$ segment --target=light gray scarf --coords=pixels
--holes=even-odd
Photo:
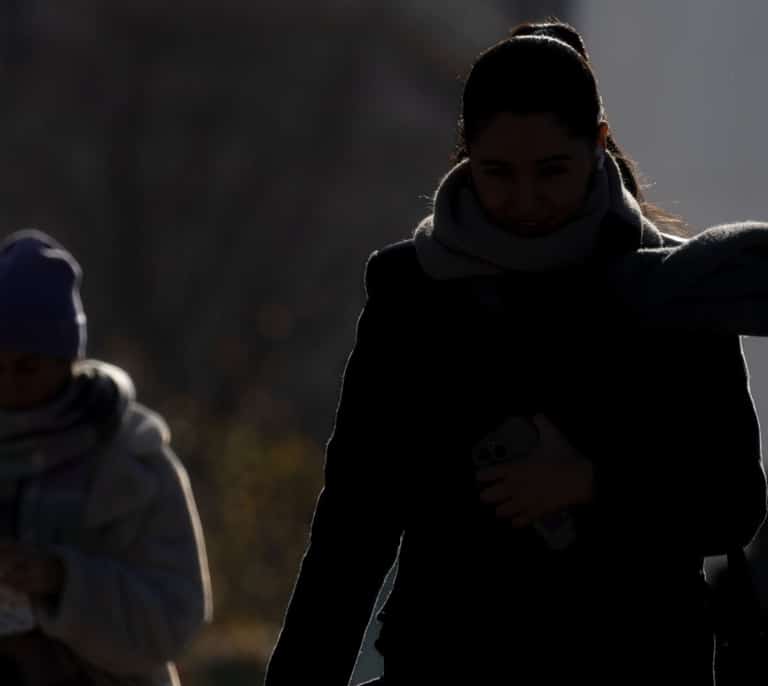
[[[125,372],[114,366],[92,360],[77,363],[73,380],[61,394],[45,406],[27,411],[0,411],[0,480],[25,478],[38,475],[56,466],[85,454],[97,446],[111,422],[116,421],[135,394],[132,382]]]
[[[541,237],[519,237],[488,221],[470,186],[468,161],[461,162],[444,177],[435,194],[433,213],[420,223],[414,234],[414,243],[422,269],[432,278],[443,280],[474,276],[498,275],[510,271],[542,271],[584,263],[594,254],[602,224],[608,213],[637,230],[638,242],[599,268],[604,270],[606,288],[613,292],[639,325],[668,329],[761,336],[768,336],[768,223],[752,221],[714,226],[689,239],[662,235],[643,214],[636,200],[624,186],[615,160],[607,154],[604,169],[597,174],[582,213],[555,233]]]
[[[470,276],[500,274],[508,270],[529,271],[543,271],[585,262],[593,255],[601,224],[608,211],[615,213],[620,219],[642,231],[643,217],[638,203],[623,185],[618,167],[613,157],[607,153],[603,169],[595,173],[591,188],[581,213],[552,234],[539,237],[522,237],[500,228],[488,220],[471,187],[468,159],[459,163],[441,181],[434,198],[434,211],[416,228],[414,242],[421,265],[425,272],[436,279],[449,279]]]

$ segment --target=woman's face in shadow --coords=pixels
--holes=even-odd
[[[550,114],[527,114],[499,113],[475,137],[469,146],[471,177],[477,197],[488,218],[494,223],[517,235],[529,237],[543,236],[554,232],[579,212],[584,202],[596,167],[598,146],[604,149],[607,127],[601,124],[596,141],[574,137]]]
[[[0,410],[13,411],[30,410],[46,404],[51,400],[67,385],[72,373],[72,363],[66,360],[32,354],[21,353],[7,350],[0,350]]]

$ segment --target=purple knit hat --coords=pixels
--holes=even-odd
[[[0,348],[66,359],[76,359],[84,357],[86,341],[86,320],[79,292],[83,272],[75,258],[51,237],[41,231],[26,229],[12,234],[0,244]]]

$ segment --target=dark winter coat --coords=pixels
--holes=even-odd
[[[307,551],[267,676],[266,686],[312,683],[346,686],[381,582],[399,552],[398,576],[385,609],[379,647],[384,656],[387,683],[544,684],[567,678],[577,683],[710,683],[712,644],[701,558],[750,541],[765,515],[765,481],[760,462],[760,438],[738,336],[650,330],[633,320],[605,284],[604,268],[642,245],[619,225],[607,227],[597,255],[589,265],[552,271],[436,281],[423,274],[411,240],[387,248],[371,256],[366,271],[367,301],[358,323],[356,344],[347,364],[334,432],[326,450],[325,485],[318,501]],[[594,502],[573,510],[578,541],[565,552],[550,552],[532,529],[514,530],[479,502],[470,455],[473,444],[509,416],[545,413],[595,468]]]

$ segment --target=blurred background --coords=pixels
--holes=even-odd
[[[140,399],[165,414],[172,428],[177,451],[189,470],[206,531],[213,578],[216,617],[180,662],[188,686],[258,684],[291,590],[321,479],[324,443],[331,428],[341,375],[363,299],[362,276],[365,259],[376,248],[408,236],[427,210],[431,194],[452,153],[462,78],[474,57],[518,22],[555,15],[574,24],[585,36],[616,138],[648,177],[650,199],[686,218],[696,230],[725,220],[768,219],[765,184],[768,43],[764,39],[768,3],[755,1],[619,2],[564,0],[560,2],[421,0],[338,0],[113,2],[0,0],[0,59],[4,86],[0,100],[0,236],[30,225],[51,232],[79,257],[85,272],[83,296],[90,321],[90,354],[123,365],[137,381]],[[757,406],[768,419],[768,344],[762,339],[745,340]],[[375,675],[377,658],[365,648],[357,678]]]

